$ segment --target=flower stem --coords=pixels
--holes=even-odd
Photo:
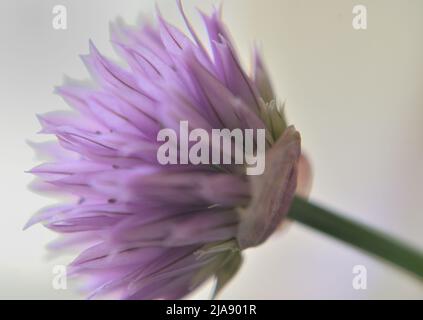
[[[391,237],[362,224],[350,220],[301,198],[297,196],[293,202],[288,217],[291,219],[327,234],[337,239],[347,243],[386,260],[418,276],[419,280],[423,280],[423,255],[420,251],[410,247]]]

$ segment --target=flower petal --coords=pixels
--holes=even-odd
[[[295,192],[296,186],[298,160],[300,156],[300,136],[293,126],[286,128],[284,133],[266,155],[266,167],[263,176],[251,176],[252,190],[252,200],[249,206],[245,210],[241,210],[240,217],[240,222],[237,239],[241,249],[257,246],[265,241],[276,229],[288,211]]]

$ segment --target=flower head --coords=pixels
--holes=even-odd
[[[242,68],[228,33],[221,20],[219,9],[209,15],[202,14],[210,41],[207,47],[201,43],[178,3],[190,37],[165,21],[158,12],[158,26],[144,25],[135,29],[116,23],[112,29],[112,43],[129,66],[122,67],[107,59],[90,42],[90,53],[82,57],[97,85],[91,87],[75,84],[66,84],[56,90],[74,110],[69,113],[51,113],[39,117],[44,133],[56,135],[58,143],[39,146],[55,160],[34,168],[31,172],[41,178],[37,188],[71,196],[69,202],[43,210],[31,219],[28,225],[41,222],[47,227],[62,234],[73,234],[70,243],[78,243],[86,247],[70,265],[70,273],[78,277],[87,276],[87,289],[94,295],[112,294],[125,299],[175,299],[184,297],[212,276],[216,278],[216,293],[230,280],[242,263],[242,250],[262,243],[271,235],[286,215],[295,191],[300,147],[299,135],[293,127],[287,127],[282,111],[276,100],[259,54],[255,52],[253,73],[249,75]],[[160,165],[157,160],[157,134],[163,128],[177,129],[181,121],[188,121],[190,129],[201,128],[209,131],[217,128],[266,129],[266,169],[262,176],[246,176],[244,164],[192,164]]]

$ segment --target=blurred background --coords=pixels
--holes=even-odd
[[[423,0],[226,0],[220,1],[184,0],[186,11],[196,26],[202,28],[196,7],[209,12],[213,4],[223,3],[225,20],[231,31],[245,65],[249,65],[249,55],[253,41],[257,41],[261,46],[279,98],[285,100],[288,119],[302,133],[303,147],[311,158],[314,172],[312,199],[423,248],[423,169]],[[88,52],[88,40],[92,39],[104,54],[116,58],[109,42],[108,23],[119,16],[134,25],[142,12],[147,17],[154,13],[154,0],[1,0],[0,5],[0,122],[1,138],[0,177],[1,211],[0,234],[0,298],[47,299],[82,298],[71,290],[53,290],[53,266],[68,262],[71,257],[49,260],[45,246],[55,236],[38,225],[23,233],[22,227],[33,212],[53,201],[31,193],[26,187],[33,177],[23,172],[35,165],[33,150],[26,145],[26,140],[41,141],[35,133],[40,129],[34,114],[67,108],[66,104],[52,92],[54,86],[61,84],[64,75],[84,80],[89,76],[77,55]],[[222,294],[221,299],[406,299],[423,299],[423,286],[401,271],[294,222],[261,247],[247,251],[245,263],[241,271]],[[52,26],[52,7],[63,4],[67,8],[68,30],[55,30]],[[368,30],[353,30],[353,7],[359,4],[366,5],[368,12]],[[352,285],[354,265],[364,265],[367,269],[367,290],[355,290]],[[183,23],[172,0],[157,1],[164,15],[175,24],[182,27]],[[210,290],[208,285],[190,298],[207,298]]]

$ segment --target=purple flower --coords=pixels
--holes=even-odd
[[[38,177],[36,189],[69,196],[67,202],[41,211],[29,221],[28,226],[40,222],[50,229],[68,236],[58,247],[79,245],[85,248],[69,266],[69,273],[85,280],[85,289],[91,292],[91,297],[110,296],[125,299],[177,299],[185,296],[211,277],[216,277],[216,293],[235,275],[242,263],[242,250],[262,243],[271,235],[285,217],[295,192],[300,151],[300,136],[293,127],[287,127],[281,108],[276,100],[260,56],[256,50],[252,75],[248,75],[242,68],[228,33],[216,9],[211,16],[202,14],[209,37],[208,47],[202,44],[183,12],[182,5],[178,3],[191,36],[186,35],[165,21],[158,12],[158,26],[144,25],[137,29],[118,24],[112,27],[112,42],[129,67],[121,67],[106,58],[90,42],[90,53],[82,57],[97,85],[90,87],[73,83],[56,89],[74,110],[69,113],[51,113],[39,117],[43,133],[56,135],[58,142],[37,146],[54,159],[31,170]],[[161,128],[178,129],[180,121],[188,121],[191,128],[266,129],[266,168],[262,176],[246,176],[244,165],[235,164],[213,165],[160,165],[157,160],[157,134]]]

